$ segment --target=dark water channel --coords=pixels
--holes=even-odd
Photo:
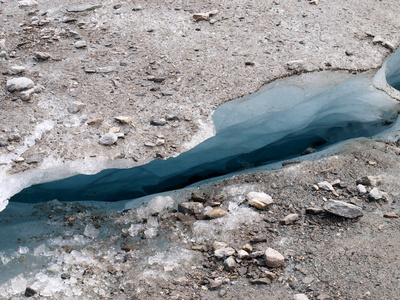
[[[164,160],[155,160],[145,165],[128,169],[106,169],[94,175],[78,175],[57,181],[35,185],[25,189],[9,200],[30,203],[53,200],[70,201],[86,200],[109,201],[132,199],[151,194],[184,187],[190,184],[206,179],[300,155],[307,147],[319,148],[328,146],[344,140],[359,137],[370,137],[384,130],[397,119],[397,102],[383,92],[378,90],[372,86],[373,73],[369,72],[350,77],[342,73],[334,74],[325,72],[306,76],[298,81],[273,83],[265,87],[258,92],[222,105],[215,113],[213,117],[217,131],[216,135],[177,157]],[[387,61],[386,70],[388,84],[400,90],[400,54],[399,50]]]

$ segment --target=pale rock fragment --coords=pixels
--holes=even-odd
[[[294,296],[294,300],[307,300],[310,299],[306,296],[308,295],[302,294],[295,294]]]
[[[113,118],[115,119],[115,120],[121,123],[126,124],[128,124],[133,121],[132,117],[126,116],[118,116]]]
[[[214,243],[213,241],[212,247],[214,251],[220,249],[226,248],[227,246],[227,244],[223,242],[221,242],[215,241]]]
[[[239,250],[237,254],[238,258],[243,259],[245,259],[249,257],[249,253],[244,250]]]
[[[45,52],[35,52],[34,55],[36,59],[41,60],[47,60],[51,57],[49,53]]]
[[[18,6],[21,7],[31,7],[39,4],[38,3],[36,0],[21,0],[19,1],[18,2]]]
[[[219,207],[214,207],[213,209],[209,210],[207,210],[204,214],[205,217],[211,219],[221,218],[222,217],[227,215],[228,214],[227,211],[224,210]]]
[[[22,101],[29,101],[34,93],[35,93],[35,89],[34,88],[30,88],[32,89],[25,90],[21,92],[19,96]]]
[[[255,192],[249,192],[246,196],[247,199],[250,206],[256,207],[257,209],[264,210],[274,203],[272,197],[265,193]]]
[[[210,19],[210,17],[212,17],[218,14],[219,11],[218,10],[215,10],[211,11],[203,13],[196,13],[192,15],[193,19],[196,21],[209,21]]]
[[[292,224],[298,220],[299,216],[298,214],[290,214],[288,215],[281,220],[281,224],[288,225]]]
[[[246,244],[241,248],[244,250],[249,253],[253,252],[253,248],[250,244]]]
[[[284,264],[284,257],[282,254],[275,250],[271,248],[267,248],[264,254],[265,260],[265,264],[269,267],[273,268],[277,268],[283,266]]]
[[[12,66],[9,71],[10,76],[11,75],[15,75],[20,74],[26,71],[26,68],[22,66]]]
[[[378,188],[374,187],[369,193],[369,198],[372,200],[376,200],[374,201],[380,200],[384,198],[384,195]]]
[[[198,202],[182,202],[178,204],[178,211],[185,214],[193,215],[202,213],[202,212],[204,208],[203,204]]]
[[[101,118],[96,118],[94,119],[93,119],[87,122],[87,125],[90,125],[99,124],[103,122],[103,119]]]
[[[231,256],[224,260],[224,266],[227,271],[234,271],[236,267],[236,263],[235,259]]]
[[[356,181],[356,184],[361,184],[367,186],[377,186],[381,185],[382,181],[380,176],[364,176]]]
[[[361,184],[359,184],[358,183],[357,188],[358,193],[362,195],[367,193],[367,190],[365,186]]]
[[[34,83],[31,79],[24,77],[17,77],[19,78],[15,78],[8,80],[7,81],[6,86],[8,91],[10,92],[21,91],[33,88],[34,87]]]
[[[117,142],[118,138],[115,133],[109,132],[105,134],[99,139],[99,143],[102,145],[108,146],[112,145]]]
[[[328,212],[332,214],[346,218],[352,219],[353,218],[357,218],[363,216],[363,213],[361,208],[355,205],[341,201],[337,200],[330,200],[324,204],[323,209]]]
[[[222,258],[234,255],[235,254],[235,250],[231,247],[227,247],[219,249],[218,249],[214,251],[214,256],[218,258]]]
[[[88,237],[93,239],[97,237],[99,235],[100,231],[94,227],[95,226],[91,224],[87,224],[85,227],[84,232],[83,234]]]
[[[82,110],[82,109],[87,105],[83,103],[78,101],[74,101],[73,103],[72,101],[68,108],[68,112],[72,114],[75,114]]]
[[[80,49],[85,48],[87,45],[86,41],[80,40],[82,41],[77,41],[74,46],[76,47],[74,48]]]

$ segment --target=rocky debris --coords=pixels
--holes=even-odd
[[[374,187],[369,193],[369,199],[373,201],[377,201],[383,199],[384,199],[384,193],[379,190],[378,188]]]
[[[133,118],[128,116],[118,116],[113,118],[115,119],[115,120],[119,122],[124,124],[128,124],[132,122]]]
[[[249,253],[244,250],[239,250],[237,254],[238,258],[243,259],[245,259],[249,257]]]
[[[236,266],[236,262],[234,258],[235,257],[229,256],[228,258],[224,260],[224,266],[225,270],[228,270],[226,271],[231,272],[235,270],[237,265]]]
[[[222,249],[227,247],[227,244],[223,242],[215,241],[214,243],[213,241],[212,247],[214,251],[219,250],[217,249]]]
[[[323,209],[328,212],[335,215],[342,217],[351,219],[356,218],[363,216],[363,213],[361,208],[355,205],[341,201],[337,200],[330,200],[324,204]]]
[[[68,108],[68,112],[72,114],[75,114],[82,110],[86,105],[86,104],[79,101],[74,101],[73,103],[72,101]]]
[[[202,13],[196,13],[192,15],[193,19],[198,22],[199,21],[210,21],[210,18],[218,14],[219,11],[217,10],[213,10],[208,12]]]
[[[248,281],[252,284],[262,284],[267,285],[272,283],[271,279],[264,277],[266,278],[261,278],[251,279]]]
[[[223,282],[223,281],[218,279],[214,280],[213,279],[209,279],[209,283],[208,288],[210,290],[216,290],[218,289],[222,286]]]
[[[150,200],[147,206],[147,210],[150,215],[156,215],[158,214],[165,209],[174,207],[175,203],[174,199],[172,197],[168,196],[158,196]]]
[[[164,118],[159,118],[161,119],[153,119],[150,121],[150,125],[157,126],[162,126],[166,125],[167,122],[166,121]]]
[[[34,56],[37,60],[41,60],[44,61],[48,60],[51,56],[49,53],[45,52],[36,52],[35,51]]]
[[[326,181],[322,181],[322,182],[317,183],[318,188],[321,189],[328,191],[331,191],[335,196],[339,196],[334,188],[332,184]]]
[[[18,91],[18,92],[26,90],[31,89],[34,87],[34,82],[30,79],[26,77],[17,77],[19,78],[15,78],[8,80],[7,81],[6,86],[8,91],[11,92],[13,92]]]
[[[208,211],[204,212],[204,216],[209,219],[214,219],[223,217],[227,215],[228,213],[228,212],[224,210],[219,207],[212,207],[214,208],[207,210]]]
[[[310,299],[306,296],[308,295],[302,294],[295,294],[294,296],[294,300],[307,300]]]
[[[26,70],[26,68],[22,66],[12,66],[9,71],[8,74],[13,75],[17,75],[25,72]]]
[[[37,294],[37,291],[32,288],[28,287],[25,289],[24,296],[27,297],[31,297]]]
[[[377,186],[381,185],[381,177],[379,176],[366,176],[362,177],[356,181],[356,185],[361,184],[365,186]]]
[[[301,154],[302,156],[310,154],[317,152],[317,150],[313,148],[309,147],[310,148],[306,148]]]
[[[84,41],[80,40],[82,41],[77,41],[74,45],[74,47],[78,49],[82,49],[87,47],[87,45],[86,41]]]
[[[282,224],[286,225],[290,225],[294,223],[299,219],[299,215],[294,213],[295,214],[290,214],[283,218],[280,222]]]
[[[249,253],[253,252],[253,248],[250,244],[246,244],[241,248],[244,250]]]
[[[103,122],[103,118],[97,118],[93,119],[87,122],[87,125],[92,125],[99,124]]]
[[[105,134],[99,139],[99,142],[101,145],[108,146],[112,145],[117,142],[118,138],[115,133],[109,132]]]
[[[357,192],[362,195],[366,194],[367,192],[367,190],[365,186],[361,184],[358,184],[357,187]]]
[[[18,2],[18,6],[22,8],[25,7],[30,7],[38,5],[38,2],[35,0],[21,0],[19,1]]]
[[[387,213],[386,212],[383,216],[386,218],[399,218],[399,215],[395,213],[391,212]]]
[[[41,162],[42,158],[40,157],[41,156],[35,155],[31,157],[26,160],[26,163],[29,164],[37,164]]]
[[[94,9],[100,8],[103,6],[100,4],[95,5],[91,4],[86,4],[88,5],[84,5],[75,7],[66,8],[67,12],[77,13],[82,12],[96,10]]]
[[[35,93],[35,89],[33,88],[31,89],[25,90],[21,92],[20,92],[19,96],[22,101],[29,101],[34,93]]]
[[[392,43],[388,41],[383,39],[384,38],[378,35],[374,37],[372,42],[375,44],[379,44],[388,49],[392,51],[395,51],[396,49]]]
[[[306,210],[306,214],[315,215],[316,215],[320,214],[324,212],[324,209],[320,207],[307,207]]]
[[[291,71],[302,71],[300,70],[304,69],[304,61],[302,60],[295,60],[287,62],[287,69]]]
[[[222,258],[234,255],[236,251],[231,247],[224,247],[226,248],[221,248],[214,251],[214,256],[218,258]]]
[[[265,263],[268,267],[275,268],[277,268],[283,266],[284,266],[284,256],[280,253],[274,249],[268,247],[264,253]]]
[[[255,192],[249,192],[246,196],[247,202],[248,200],[249,205],[261,210],[264,210],[274,203],[272,197],[265,193]]]
[[[178,211],[183,212],[181,213],[192,215],[201,214],[204,209],[204,207],[202,203],[198,202],[182,202],[178,204]]]

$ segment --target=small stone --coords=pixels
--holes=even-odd
[[[223,242],[221,242],[215,241],[214,243],[213,241],[212,247],[214,251],[228,247],[227,246],[227,244]]]
[[[87,122],[87,125],[90,125],[99,124],[103,122],[103,119],[101,118],[96,118],[94,119],[93,119]]]
[[[35,92],[34,88],[26,90],[25,90],[21,92],[19,96],[22,101],[29,101],[34,93]]]
[[[306,214],[316,215],[319,214],[323,213],[325,211],[320,207],[310,207],[306,208]]]
[[[358,193],[362,195],[367,193],[366,187],[364,185],[360,184],[359,185],[358,183],[357,188]]]
[[[320,1],[321,0],[311,0],[310,3],[311,4],[318,5]]]
[[[370,199],[375,201],[380,200],[384,198],[383,194],[378,188],[374,187],[370,192],[369,195],[369,199]]]
[[[162,126],[166,125],[166,120],[162,118],[158,119],[154,119],[150,121],[150,125],[157,126]]]
[[[330,200],[324,204],[323,209],[328,212],[332,214],[346,218],[357,218],[363,216],[363,213],[361,208],[355,205],[347,203],[342,201],[336,200]]]
[[[209,284],[208,289],[210,290],[214,290],[218,289],[222,286],[223,282],[222,280],[217,280],[219,279],[215,280],[209,279]]]
[[[143,10],[142,6],[141,5],[137,5],[131,9],[133,10],[131,11],[139,11]]]
[[[29,164],[36,164],[40,162],[41,162],[42,158],[39,156],[35,155],[31,157],[26,160],[26,163]]]
[[[111,127],[109,130],[109,132],[115,133],[116,134],[120,132],[120,127]]]
[[[328,295],[329,294],[322,293],[318,295],[317,300],[330,300],[333,298]]]
[[[31,79],[24,77],[17,77],[19,78],[15,78],[8,80],[7,81],[6,86],[8,91],[11,92],[17,91],[21,91],[33,88],[34,87],[34,83]]]
[[[250,244],[246,244],[241,248],[244,250],[249,253],[253,252],[253,248]]]
[[[70,246],[63,246],[62,245],[61,250],[67,253],[71,253],[73,250],[74,249]]]
[[[280,224],[288,225],[292,224],[296,221],[298,220],[299,216],[298,214],[289,214],[280,221],[282,223]]]
[[[220,218],[227,215],[228,214],[227,211],[224,210],[219,207],[213,207],[213,209],[209,210],[204,213],[204,216],[209,219],[213,219]]]
[[[193,19],[198,22],[199,21],[209,21],[211,16],[212,17],[215,16],[217,13],[218,15],[218,10],[213,10],[213,11],[202,13],[197,13],[192,15]]]
[[[87,45],[86,41],[77,41],[74,46],[76,47],[74,48],[80,49],[85,48]]]
[[[74,7],[69,8],[65,9],[69,12],[73,12],[74,13],[78,12],[91,11],[102,7],[102,5],[100,4],[95,5],[91,4],[86,4],[88,5],[85,5]]]
[[[28,286],[25,290],[24,296],[27,297],[31,297],[35,295],[36,293],[37,295],[37,291],[29,287]]]
[[[261,251],[255,251],[250,254],[250,257],[253,258],[258,258],[264,256],[265,252],[266,251],[259,250]]]
[[[284,256],[277,251],[271,248],[267,248],[267,249],[264,254],[266,266],[274,268],[280,267],[284,265]]]
[[[322,181],[322,182],[317,183],[318,187],[321,189],[334,192],[335,191],[333,187],[330,183],[326,181]]]
[[[179,121],[179,117],[175,115],[171,114],[167,115],[166,115],[165,119],[168,121]]]
[[[294,296],[294,300],[308,300],[309,298],[304,294],[295,294]]]
[[[236,263],[235,259],[231,256],[226,259],[225,258],[224,265],[225,270],[230,271],[234,271],[236,268]]]
[[[178,204],[178,211],[179,211],[185,214],[193,215],[202,213],[202,212],[204,208],[203,204],[198,202],[182,202]]]
[[[108,146],[112,145],[117,142],[118,138],[114,133],[110,132],[109,132],[105,134],[99,139],[99,143],[102,145]]]
[[[251,192],[246,195],[246,197],[250,206],[256,207],[257,209],[264,210],[274,203],[271,196],[268,195],[268,194],[256,192]]]
[[[24,162],[26,160],[22,157],[18,157],[12,160],[16,163]]]
[[[356,181],[356,184],[361,184],[365,186],[379,186],[381,183],[381,177],[377,176],[366,176],[361,178]]]
[[[205,245],[192,245],[191,249],[197,251],[203,252],[207,252],[208,249],[207,248]]]
[[[239,250],[237,256],[239,257],[237,258],[244,259],[245,259],[249,257],[249,253],[244,250]]]
[[[276,277],[276,274],[272,272],[268,271],[264,271],[264,273],[268,279],[269,278],[272,282]]]
[[[15,75],[20,74],[26,71],[26,68],[22,66],[12,66],[10,69],[9,74],[11,75]]]
[[[302,280],[304,284],[308,284],[307,285],[313,282],[314,280],[314,278],[309,276],[306,277]]]
[[[302,60],[295,60],[287,62],[287,69],[290,70],[294,70],[298,71],[304,68],[304,61]]]
[[[36,59],[41,60],[47,60],[51,57],[49,53],[45,52],[35,52],[34,55]]]
[[[389,212],[390,213],[385,213],[383,216],[386,218],[399,218],[399,215],[395,213]]]
[[[133,118],[128,116],[118,116],[113,118],[115,119],[115,120],[119,122],[124,124],[128,124],[132,122]]]
[[[18,133],[14,133],[10,134],[7,138],[7,141],[12,142],[17,142],[21,141],[21,135]]]
[[[218,249],[214,251],[214,256],[218,258],[223,258],[229,256],[231,256],[235,254],[235,250],[231,247],[226,247],[224,248]]]
[[[250,283],[255,284],[263,284],[268,285],[266,284],[271,284],[271,279],[267,278],[259,278],[255,279],[249,280]]]

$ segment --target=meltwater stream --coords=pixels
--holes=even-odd
[[[222,105],[215,113],[213,117],[217,131],[216,135],[177,157],[164,160],[155,160],[145,165],[128,169],[106,169],[94,175],[78,175],[57,181],[35,185],[25,189],[10,199],[11,201],[31,203],[57,199],[63,201],[94,200],[101,201],[113,201],[136,198],[147,195],[183,187],[201,180],[268,163],[300,155],[306,148],[331,145],[340,141],[361,136],[366,137],[372,136],[384,130],[397,119],[397,102],[385,93],[372,86],[374,73],[368,72],[354,76],[341,72],[322,72],[320,73],[304,74],[299,77],[275,82],[267,85],[258,92]],[[400,70],[399,66],[400,54],[399,49],[389,60],[386,67],[387,82],[398,90],[400,86]]]

